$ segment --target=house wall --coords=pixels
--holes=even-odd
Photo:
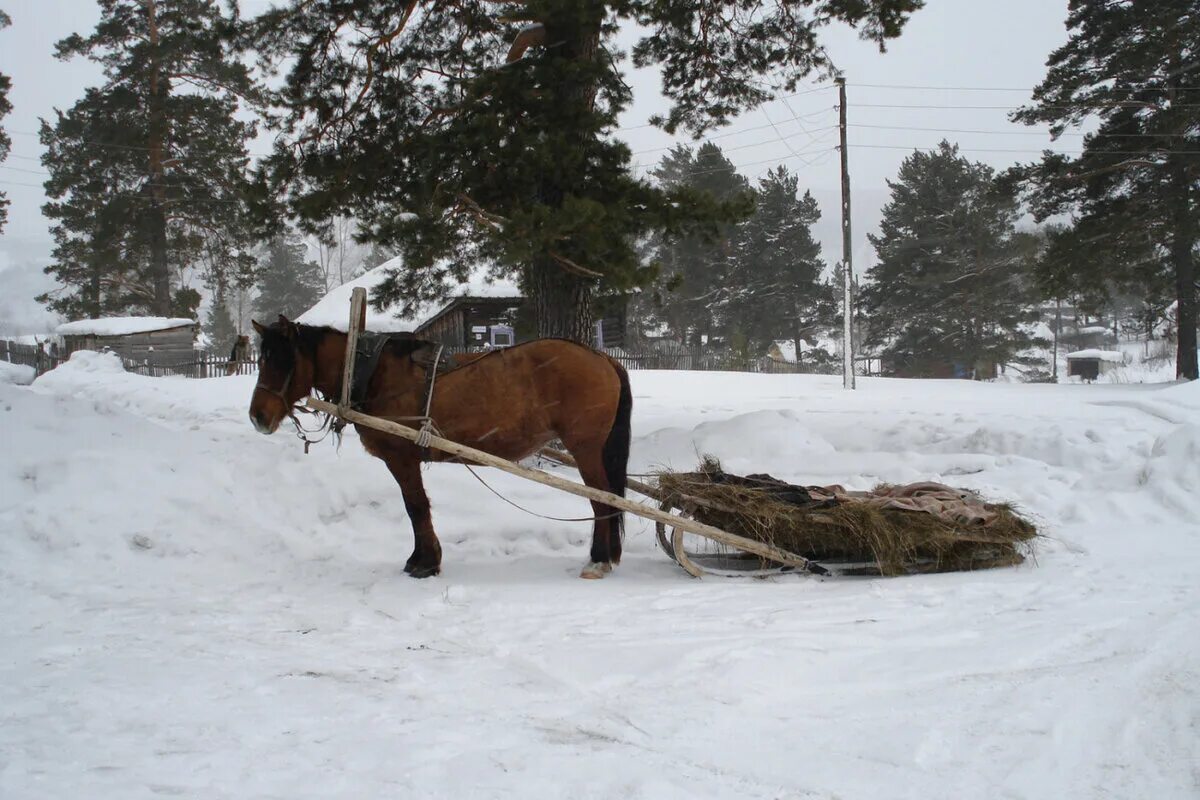
[[[135,362],[156,365],[178,364],[190,361],[194,358],[193,326],[186,326],[178,328],[117,336],[73,335],[64,336],[64,349],[68,355],[77,350],[101,350],[107,347],[124,358]]]
[[[515,299],[461,298],[454,301],[434,318],[417,329],[416,334],[424,338],[457,348],[478,348],[489,340],[486,331],[476,334],[472,329],[478,326],[487,329],[497,325],[512,327],[520,301]]]

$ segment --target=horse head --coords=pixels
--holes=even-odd
[[[291,415],[293,405],[312,392],[316,352],[304,346],[301,327],[280,314],[277,322],[267,326],[252,320],[252,325],[261,337],[258,380],[254,388],[248,414],[256,430],[269,435],[277,429],[284,419]]]

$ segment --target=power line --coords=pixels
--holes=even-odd
[[[711,138],[696,141],[691,143],[687,142],[682,142],[662,147],[647,149],[633,152],[632,155],[640,155],[668,150],[681,146],[691,146],[695,144],[704,144],[711,143],[714,139],[723,137],[709,137]],[[777,137],[748,144],[722,148],[722,152],[732,152],[737,150],[760,146],[777,142],[785,142],[785,138],[776,127]],[[836,124],[816,129],[810,132],[805,129],[804,133],[810,134],[810,142],[814,143],[817,141],[816,137],[811,137],[811,133],[821,132],[836,129]],[[760,130],[770,127],[775,127],[774,124],[747,129],[739,132],[747,132],[755,130]]]
[[[1121,155],[1154,155],[1144,150],[1135,150],[1131,151],[1102,149],[1104,150],[1072,151],[1052,151],[1057,154],[1066,155],[1093,155],[1098,154]],[[958,149],[964,152],[999,152],[1022,153],[1041,153],[1050,148],[1033,149],[1029,148],[984,148],[962,147]],[[937,149],[936,146],[921,145],[917,146],[870,144],[860,144],[850,143],[850,147],[878,149],[925,150]],[[1193,155],[1200,155],[1200,150],[1172,150],[1167,152],[1172,154]]]
[[[953,91],[987,91],[1032,93],[1033,87],[962,86],[905,85],[895,84],[847,83],[847,86],[858,88],[874,88],[904,90]],[[1170,87],[1139,87],[1134,91],[1170,91]]]
[[[791,158],[798,158],[802,160],[807,156],[819,156],[838,151],[836,145],[818,150],[808,151],[750,162],[700,170],[690,170],[685,172],[675,173],[681,177],[686,177],[723,172],[730,172],[745,167],[756,166],[772,162],[780,163]],[[648,174],[656,165],[634,167],[644,171],[643,176]],[[821,163],[819,159],[814,159],[804,164],[805,168]]]
[[[1012,92],[1032,92],[1032,87],[1025,87],[1021,88],[1011,87],[975,86],[976,87],[956,86],[905,85],[891,84],[847,83],[847,87],[858,88],[870,88],[916,90],[959,91],[989,91]]]
[[[922,127],[881,125],[875,124],[850,123],[848,127],[945,133],[985,134],[1004,135],[1038,135],[1051,136],[1050,132],[1041,130],[1009,130],[953,129]],[[1176,137],[1189,138],[1197,135],[1186,133],[1156,133],[1152,134],[1105,134],[1102,138],[1153,138]],[[1089,135],[1085,133],[1065,132],[1059,136],[1083,137]]]
[[[985,110],[1001,110],[1014,111],[1019,110],[1025,106],[1015,106],[943,104],[892,104],[860,103],[856,102],[855,107],[906,109]],[[1040,108],[1055,108],[1084,110],[1093,109],[1109,109],[1125,107],[1146,107],[1146,103],[1139,101],[1116,101],[1109,103],[1088,104],[1084,103],[1072,104],[1036,104]],[[1200,104],[1194,104],[1172,103],[1171,108],[1200,108]]]
[[[100,192],[71,188],[70,193],[109,198],[119,198],[154,203],[155,199],[144,195],[125,192]],[[165,201],[165,205],[175,205],[181,203],[241,203],[245,200],[239,199],[205,198],[199,197],[168,197]],[[0,180],[0,185],[44,189],[44,185],[14,181]],[[178,186],[167,186],[162,188],[178,189]]]

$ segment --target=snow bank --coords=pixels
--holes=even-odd
[[[298,322],[310,325],[324,325],[343,331],[347,329],[351,295],[354,288],[366,288],[370,302],[374,289],[387,277],[388,272],[402,266],[401,258],[395,258],[332,290],[312,307],[297,318]],[[447,301],[421,305],[402,315],[396,306],[378,310],[368,301],[366,329],[379,332],[409,332],[418,327],[445,306]],[[509,281],[488,279],[484,273],[475,273],[467,283],[447,288],[447,297],[521,298],[521,294],[517,286]]]
[[[938,479],[1019,503],[1048,533],[1035,563],[1016,569],[891,579],[692,580],[655,550],[652,527],[630,518],[624,562],[604,581],[579,581],[590,526],[528,516],[493,496],[459,465],[435,464],[423,470],[445,556],[443,577],[415,582],[400,572],[412,544],[402,497],[385,468],[354,440],[304,453],[291,435],[259,436],[245,418],[254,378],[152,379],[115,370],[112,356],[81,354],[28,388],[0,385],[0,630],[4,630],[0,794],[9,797],[150,797],[844,798],[1195,797],[1197,698],[1191,678],[1200,668],[1200,561],[1195,512],[1199,386],[999,385],[972,382],[860,379],[857,392],[844,392],[837,377],[634,371],[633,472],[664,462],[685,469],[710,450],[733,469],[860,488],[882,480]],[[510,500],[545,515],[571,517],[588,513],[583,501],[488,469],[478,474]]]
[[[1200,424],[1183,424],[1156,439],[1140,479],[1142,484],[1149,487],[1163,504],[1171,507],[1182,513],[1195,515],[1200,505]]]
[[[55,331],[60,335],[84,335],[111,336],[133,334],[163,330],[185,326],[194,326],[196,321],[188,318],[143,317],[113,317],[73,321],[59,325]]]
[[[36,371],[34,368],[24,365],[13,364],[8,362],[0,361],[0,384],[4,384],[27,385],[32,383],[36,375]]]

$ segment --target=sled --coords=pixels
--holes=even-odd
[[[1021,563],[1025,559],[1017,545],[1032,540],[1037,531],[1006,506],[986,506],[1004,517],[1003,535],[979,526],[935,523],[918,511],[878,510],[868,502],[856,503],[850,496],[835,503],[791,509],[787,503],[780,504],[780,494],[805,492],[807,487],[791,486],[770,478],[761,494],[755,494],[753,481],[763,482],[763,476],[728,476],[703,466],[696,473],[657,473],[654,484],[630,479],[626,487],[655,501],[656,505],[639,502],[511,461],[437,435],[429,429],[418,429],[351,409],[348,402],[336,404],[310,397],[305,402],[309,409],[440,450],[467,464],[486,466],[653,521],[660,549],[690,575],[758,577],[798,572],[817,575],[889,575],[957,569],[977,569]],[[875,536],[882,530],[898,533],[898,541],[913,530],[933,534],[929,548],[915,547],[898,561],[880,554],[880,547],[850,546],[867,530]],[[353,292],[342,397],[348,398],[357,342],[366,301],[365,289],[357,288]],[[776,537],[782,531],[786,538],[812,539],[834,555],[831,561],[778,545],[762,534],[773,526]],[[543,448],[537,455],[564,466],[577,467],[572,456],[558,449]],[[751,488],[722,500],[719,485],[741,487],[749,482]],[[684,546],[689,535],[699,540],[700,548]],[[829,540],[836,545],[840,536],[848,545],[828,547]]]

